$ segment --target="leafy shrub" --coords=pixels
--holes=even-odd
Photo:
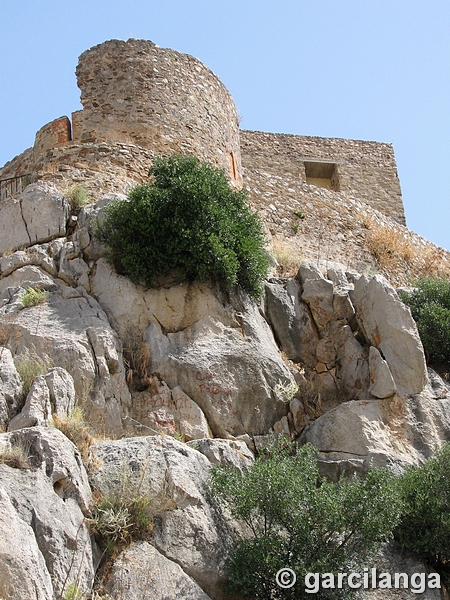
[[[416,323],[428,360],[433,363],[450,363],[450,280],[426,277],[418,281],[414,290],[408,293],[404,292],[400,294],[403,301],[410,307],[412,315]]]
[[[394,533],[397,544],[403,549],[416,555],[420,558],[437,567],[441,566],[450,561],[450,444],[447,443],[421,466],[413,466],[407,469],[400,479],[404,506],[402,518]]]
[[[43,303],[47,301],[49,296],[49,292],[36,288],[32,287],[28,287],[25,292],[25,294],[21,297],[21,301],[24,307],[36,306]]]
[[[292,455],[293,446],[286,443],[285,447],[272,445],[266,456],[260,456],[243,475],[231,467],[213,467],[209,486],[221,505],[225,506],[232,515],[247,526],[248,534],[237,539],[227,563],[228,574],[234,591],[251,599],[309,598],[303,587],[305,573],[349,571],[361,572],[378,550],[380,546],[392,533],[400,518],[401,506],[395,478],[386,470],[370,470],[364,480],[352,479],[333,484],[319,477],[314,447],[305,445]],[[276,585],[275,576],[280,568],[292,568],[297,576],[297,584],[289,590],[283,590]],[[315,597],[322,599],[352,597],[348,589],[321,589]]]
[[[247,194],[245,190],[238,191],[231,188],[224,173],[205,162],[200,163],[194,156],[173,155],[167,158],[161,157],[155,158],[149,173],[154,178],[152,183],[135,187],[130,193],[128,201],[115,201],[106,207],[106,216],[102,224],[97,223],[95,234],[99,240],[109,246],[113,264],[118,272],[129,276],[133,281],[143,283],[150,287],[157,285],[162,276],[173,274],[181,281],[188,280],[202,282],[210,280],[226,290],[239,283],[253,297],[261,296],[263,289],[263,281],[268,269],[268,257],[264,246],[265,238],[260,218],[247,205]]]

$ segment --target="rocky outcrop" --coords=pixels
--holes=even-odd
[[[14,468],[0,463],[0,502],[2,506],[0,513],[0,597],[17,600],[51,600],[62,595],[69,584],[76,583],[81,591],[86,594],[91,590],[94,574],[94,553],[90,532],[86,522],[91,500],[91,492],[86,474],[78,450],[64,435],[55,429],[41,428],[31,428],[0,435],[0,452],[3,456],[12,448],[20,448],[25,465],[20,468]]]
[[[22,400],[22,383],[15,367],[12,355],[8,348],[0,346],[0,426],[5,427],[10,420],[19,412]]]
[[[8,426],[8,431],[12,431],[23,428],[37,425],[42,426],[48,426],[53,414],[61,419],[68,418],[71,414],[75,406],[75,390],[72,377],[63,369],[59,367],[55,367],[48,372],[45,376],[39,376],[35,378],[26,399],[24,407],[19,414],[12,418]]]
[[[188,600],[209,600],[209,596],[183,571],[179,565],[168,559],[147,542],[138,542],[120,554],[114,564],[111,578],[106,588],[113,598],[121,598],[121,600],[141,600],[146,597],[156,600],[165,600],[169,598],[175,598]]]
[[[94,487],[104,494],[122,494],[124,484],[127,492],[149,495],[154,503],[155,520],[153,533],[149,541],[168,560],[177,563],[190,578],[194,579],[207,594],[214,598],[221,598],[224,579],[223,566],[232,540],[227,526],[205,489],[210,463],[203,454],[167,436],[148,436],[100,443],[92,447],[92,452],[101,465],[92,478]]]
[[[69,207],[67,199],[59,192],[53,184],[46,182],[38,182],[27,187],[19,198],[11,200],[0,208],[0,255],[24,247],[28,247],[38,243],[46,242],[55,238],[64,236],[66,232],[66,227],[69,216]]]

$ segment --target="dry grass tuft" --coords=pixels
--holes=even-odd
[[[53,415],[51,425],[59,430],[71,441],[75,444],[80,452],[83,462],[88,469],[91,459],[89,451],[90,447],[97,441],[91,434],[91,430],[85,420],[83,412],[81,408],[76,406],[71,414],[68,418],[64,419],[59,418],[56,414]]]
[[[416,256],[417,252],[412,242],[401,232],[395,228],[379,223],[374,217],[368,217],[364,219],[364,225],[368,231],[367,241],[369,249],[379,264],[380,268],[389,272],[403,266],[411,266]]]
[[[30,351],[27,347],[24,352],[14,357],[14,363],[17,371],[23,383],[22,392],[24,399],[28,394],[35,378],[41,375],[45,375],[54,365],[50,357],[46,355],[39,356],[34,348]]]
[[[275,237],[272,243],[272,253],[279,265],[279,275],[282,277],[292,277],[296,275],[300,267],[305,261],[303,254],[296,246],[296,245],[285,238]]]
[[[28,449],[22,444],[18,443],[17,445],[9,446],[1,451],[0,452],[0,464],[4,464],[12,468],[22,469],[26,469],[30,468],[28,457]]]

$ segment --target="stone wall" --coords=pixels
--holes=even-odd
[[[260,171],[289,179],[298,184],[305,184],[311,181],[329,178],[329,189],[352,195],[400,223],[405,224],[405,216],[392,144],[333,138],[326,138],[267,133],[250,131],[240,131],[242,159],[246,180],[250,181],[255,178],[253,173]],[[261,187],[258,191],[263,195],[268,188]],[[307,178],[309,167],[311,178]]]
[[[46,151],[53,148],[71,141],[71,125],[67,116],[63,116],[45,125],[37,132],[33,149],[35,161]]]
[[[195,58],[169,49],[163,49],[148,41],[130,39],[126,41],[112,40],[91,48],[81,55],[76,71],[83,110],[73,114],[73,141],[80,143],[93,143],[104,142],[134,144],[159,154],[182,153],[192,153],[224,169],[232,182],[241,185],[241,166],[237,112],[231,95],[215,74]]]

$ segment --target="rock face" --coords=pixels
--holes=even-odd
[[[209,596],[183,571],[179,565],[165,557],[152,546],[145,542],[138,542],[123,552],[114,563],[112,575],[107,587],[109,593],[115,598],[120,598],[124,600],[141,600],[146,597],[156,600],[165,600],[171,598],[195,600],[209,600]]]
[[[100,443],[92,447],[92,452],[101,465],[92,478],[94,486],[104,494],[110,493],[115,494],[121,493],[125,481],[127,491],[132,490],[136,493],[148,494],[154,501],[155,523],[150,543],[169,561],[173,561],[209,595],[214,598],[221,598],[224,579],[223,568],[231,541],[231,537],[227,525],[210,500],[204,486],[208,476],[209,462],[203,454],[167,436],[148,436]]]
[[[22,398],[22,383],[15,367],[10,349],[4,347],[0,347],[0,426],[5,427],[11,418],[15,416],[19,411]]]
[[[64,586],[75,582],[84,594],[91,590],[94,575],[93,552],[90,532],[85,520],[91,499],[91,493],[86,473],[77,448],[58,430],[42,428],[31,428],[0,435],[0,452],[4,453],[9,447],[21,448],[28,468],[14,468],[0,463],[0,502],[2,506],[0,513],[0,597],[15,600],[53,599],[64,593]]]
[[[394,289],[379,275],[370,277],[363,275],[356,281],[353,297],[359,322],[366,337],[374,347],[378,349],[386,360],[399,393],[404,394],[417,394],[423,390],[427,381],[427,376],[425,360],[423,349],[414,321],[409,310],[400,300]]]
[[[73,380],[69,373],[60,367],[52,368],[45,376],[39,376],[35,378],[28,394],[22,411],[11,420],[8,426],[9,431],[37,425],[48,425],[52,415],[56,414],[61,419],[66,418],[70,416],[75,406],[75,390]]]
[[[32,246],[37,243],[46,242],[55,238],[64,236],[69,215],[69,207],[67,199],[58,191],[54,185],[46,182],[39,182],[28,186],[18,199],[13,199],[0,208],[0,254],[23,247]]]

